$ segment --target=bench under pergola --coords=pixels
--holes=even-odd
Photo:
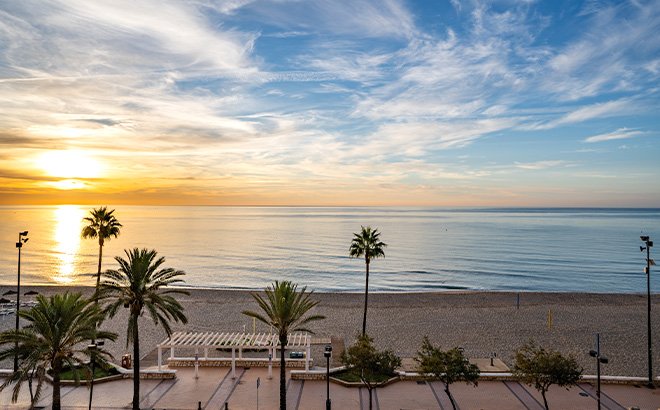
[[[238,349],[238,358],[243,360],[243,349],[264,349],[268,351],[270,358],[275,358],[276,349],[279,348],[279,339],[277,334],[271,333],[220,332],[174,332],[171,336],[158,345],[158,370],[161,371],[163,349],[170,349],[170,359],[175,359],[175,348],[182,348],[195,349],[196,354],[203,349],[204,359],[208,359],[209,349],[231,349],[231,357],[232,377],[235,377],[236,353]],[[303,331],[288,334],[288,343],[284,350],[305,350],[305,369],[309,370],[311,343],[311,336]],[[272,370],[272,360],[268,360],[269,374]]]

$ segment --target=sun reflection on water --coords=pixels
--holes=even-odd
[[[60,206],[54,210],[54,214],[56,225],[54,232],[54,239],[56,246],[55,253],[58,260],[58,266],[52,279],[59,284],[71,284],[75,280],[74,275],[76,263],[78,258],[80,243],[80,236],[82,221],[85,212],[77,206],[66,206]]]

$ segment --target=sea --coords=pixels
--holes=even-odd
[[[646,252],[640,252],[640,234],[660,240],[660,209],[536,208],[406,208],[384,207],[225,207],[203,206],[110,206],[123,226],[119,237],[108,240],[103,249],[103,270],[119,267],[114,257],[125,257],[124,250],[136,247],[154,249],[167,260],[163,266],[184,270],[186,287],[259,290],[276,280],[290,280],[319,292],[364,292],[365,260],[350,258],[348,251],[353,234],[365,226],[377,227],[385,244],[385,257],[373,260],[370,266],[369,292],[413,292],[466,290],[621,293],[646,293]],[[64,206],[0,206],[0,285],[16,284],[18,265],[17,233],[27,230],[29,239],[21,249],[21,285],[94,285],[98,259],[98,241],[80,237],[84,218],[93,207],[68,205]],[[660,293],[660,282],[651,268],[651,291]],[[651,259],[660,246],[651,249]]]

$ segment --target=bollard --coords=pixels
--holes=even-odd
[[[202,410],[201,401],[198,401],[198,410]]]

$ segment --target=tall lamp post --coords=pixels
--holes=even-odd
[[[95,376],[94,378],[95,366],[95,356],[98,348],[104,346],[104,341],[98,341],[87,346],[90,352],[91,381],[90,386],[89,404],[88,409],[91,410],[92,408],[93,392],[94,382]]]
[[[16,312],[15,329],[18,334],[19,327],[19,315],[18,315],[20,307],[20,283],[21,261],[21,251],[23,244],[29,240],[28,236],[28,231],[22,231],[24,232],[19,232],[18,241],[16,244],[16,248],[18,248],[18,265],[17,282],[16,305]],[[14,372],[18,371],[18,341],[16,341],[15,348],[16,349],[14,357]]]
[[[331,410],[331,401],[329,391],[329,375],[330,363],[330,359],[332,355],[332,346],[330,345],[326,345],[324,353],[324,357],[326,358],[326,381],[327,393],[326,406],[326,410]]]
[[[608,362],[608,358],[601,355],[600,348],[600,336],[598,332],[596,335],[596,350],[590,350],[589,355],[596,359],[597,367],[597,394],[598,410],[601,410],[601,374],[600,367],[601,363],[606,365]]]
[[[650,248],[653,247],[653,243],[647,235],[643,235],[639,237],[646,246],[640,246],[640,250],[642,253],[646,249],[647,256],[646,260],[647,264],[645,268],[645,272],[647,276],[647,331],[648,353],[648,387],[654,387],[653,380],[652,353],[652,347],[651,316],[651,301],[650,278],[650,266],[656,264],[650,257]]]

